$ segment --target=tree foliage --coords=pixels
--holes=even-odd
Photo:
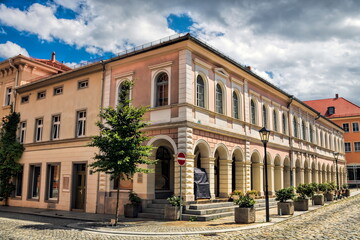
[[[147,173],[151,170],[139,167],[142,164],[153,164],[156,162],[148,159],[151,153],[152,147],[142,144],[150,138],[144,134],[143,130],[148,124],[143,120],[143,116],[147,110],[147,107],[136,107],[132,105],[129,96],[130,90],[134,84],[130,81],[123,82],[118,104],[116,108],[110,107],[102,109],[100,116],[101,120],[96,123],[100,130],[100,135],[93,137],[90,146],[99,148],[100,152],[94,156],[95,162],[89,165],[96,171],[110,174],[114,178],[119,177],[120,180],[131,179],[135,173],[140,172]],[[118,207],[118,199],[117,201],[117,209]],[[116,216],[116,224],[117,222],[117,214]]]
[[[24,150],[23,145],[18,142],[17,138],[17,134],[18,125],[20,121],[20,114],[15,112],[11,112],[8,116],[3,117],[0,132],[0,197],[6,200],[11,194],[15,188],[11,181],[12,177],[16,176],[19,171],[21,171],[21,166],[18,162],[21,157]]]

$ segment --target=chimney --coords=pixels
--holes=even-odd
[[[56,53],[54,52],[52,52],[51,61],[54,62],[56,61]]]
[[[339,95],[338,97],[338,94],[335,94],[335,99],[338,99]]]
[[[251,66],[247,66],[247,69],[251,71],[252,69],[252,67]]]

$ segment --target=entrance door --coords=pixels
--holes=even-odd
[[[173,195],[173,185],[172,187],[173,182],[172,177],[173,179],[173,174],[172,170],[173,166],[173,160],[172,155],[169,150],[165,147],[160,146],[157,150],[156,156],[157,162],[155,166],[155,197],[158,199],[165,199]]]
[[[219,197],[220,191],[220,158],[218,155],[215,160],[214,168],[215,178],[215,197]]]
[[[87,164],[84,163],[80,164],[74,164],[74,173],[73,177],[74,181],[74,188],[73,186],[74,191],[73,208],[75,209],[84,210],[85,206],[86,190],[86,165]]]

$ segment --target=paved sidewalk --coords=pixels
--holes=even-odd
[[[257,211],[256,216],[257,221],[253,224],[234,224],[234,216],[205,222],[177,221],[157,221],[146,219],[142,219],[138,218],[134,219],[128,219],[124,218],[119,220],[119,225],[113,228],[106,226],[110,219],[113,218],[113,215],[63,211],[13,207],[5,207],[1,206],[0,211],[13,212],[17,213],[60,218],[77,220],[86,222],[73,223],[68,225],[68,227],[80,229],[85,231],[115,235],[138,236],[157,236],[207,234],[213,234],[227,232],[237,231],[245,229],[258,228],[291,219],[307,212],[298,212],[297,210],[293,216],[281,216],[277,215],[276,208],[270,209],[270,213],[271,223],[265,223],[265,211]],[[323,207],[321,206],[310,206],[310,212]],[[360,193],[360,191],[351,190],[351,197]],[[331,204],[333,202],[330,202],[325,205]],[[89,223],[91,221],[94,223]]]

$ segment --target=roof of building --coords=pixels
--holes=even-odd
[[[58,69],[62,71],[68,71],[73,69],[60,62],[55,59],[55,52],[53,52],[50,60],[46,59],[40,59],[29,57],[34,60],[45,64],[53,67]]]
[[[318,100],[304,101],[304,103],[315,109],[323,115],[329,118],[339,118],[341,117],[360,116],[360,107],[353,103],[342,97],[338,97],[338,94],[336,94],[335,98],[321,99]],[[329,114],[328,108],[330,107],[334,107],[334,114]]]

